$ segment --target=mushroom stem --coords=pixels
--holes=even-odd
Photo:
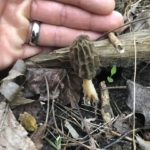
[[[89,104],[91,102],[89,101],[96,102],[98,101],[98,95],[95,88],[93,83],[92,80],[84,79],[83,80],[83,85],[82,83],[83,89],[83,91],[85,99],[88,101]]]

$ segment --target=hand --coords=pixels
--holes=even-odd
[[[61,46],[61,47],[69,45],[78,35],[83,34],[89,35],[92,40],[93,40],[99,37],[101,33],[118,27],[123,24],[123,19],[121,15],[117,12],[113,11],[115,6],[115,0],[94,0],[90,1],[84,0],[26,0],[2,0],[0,7],[0,68],[1,70],[7,67],[13,63],[19,58],[26,58],[34,55],[38,53],[43,50],[45,46]],[[32,20],[36,20],[41,22],[39,35],[38,42],[38,46],[30,46],[27,42],[29,38],[30,29],[30,25]]]

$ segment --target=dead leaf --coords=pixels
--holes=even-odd
[[[10,102],[15,98],[20,90],[21,87],[19,86],[22,85],[24,83],[25,79],[25,77],[23,73],[25,72],[25,64],[22,60],[18,60],[13,67],[9,72],[8,76],[6,77],[2,80],[1,79],[0,93]]]
[[[31,99],[29,99],[22,96],[24,95],[19,94],[22,92],[19,92],[19,93],[11,103],[10,101],[10,107],[13,108],[18,107],[16,106],[24,105],[35,102],[35,100]]]
[[[142,150],[149,150],[150,148],[150,142],[148,141],[146,141],[139,136],[136,136],[137,141],[139,145]]]
[[[65,125],[64,125],[69,131],[69,132],[74,139],[78,139],[79,137],[79,135],[75,129],[69,122],[68,120],[65,120]]]
[[[149,125],[150,123],[150,90],[145,87],[141,85],[136,83],[135,85],[136,89],[136,95],[135,100],[136,98],[135,108],[135,112],[139,114],[142,114],[143,115],[145,119],[145,124],[143,125]],[[134,95],[134,83],[132,81],[128,80],[127,83],[127,88],[129,93],[128,94],[127,104],[129,108],[133,111],[133,107]]]
[[[0,87],[0,92],[9,102],[13,101],[13,100],[16,96],[18,93],[20,89],[19,85],[13,82],[9,81],[7,82],[3,82]]]
[[[125,117],[125,114],[120,114],[122,115],[118,116],[116,120],[114,121],[113,126],[115,129],[115,131],[121,134],[123,134],[129,131],[130,129],[131,131],[130,125],[129,127],[128,119],[125,119],[126,115]]]
[[[46,77],[48,82],[49,88],[50,99],[56,99],[57,102],[63,104],[63,105],[72,104],[72,106],[75,105],[73,102],[78,102],[78,101],[80,97],[80,93],[81,85],[81,80],[72,74],[70,76],[70,72],[66,72],[66,70],[62,69],[55,69],[37,68],[29,68],[27,74],[27,78],[25,86],[25,97],[30,98],[36,98],[39,100],[43,101],[47,101],[47,93],[45,79],[44,77]]]
[[[133,24],[133,31],[136,31],[134,32],[145,29],[150,29],[150,11],[146,10],[148,11],[144,11],[140,13],[136,19],[139,20],[141,19],[141,21],[139,21]],[[147,18],[143,20],[142,21],[143,18]]]
[[[16,149],[26,150],[30,149],[33,150],[37,150],[34,144],[28,136],[27,136],[28,134],[22,126],[18,123],[9,107],[6,103],[7,102],[0,102],[0,149],[4,150],[18,150]]]

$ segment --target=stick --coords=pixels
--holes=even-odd
[[[126,66],[126,67],[130,66],[134,64],[134,43],[133,32],[122,35],[121,35],[118,37],[123,45],[124,45],[125,52],[123,54],[117,53],[114,47],[109,41],[108,39],[103,40],[94,42],[95,50],[97,54],[98,55],[99,55],[101,62],[101,66],[105,67],[115,64],[118,66]],[[26,62],[28,66],[37,67],[35,64],[36,64],[41,67],[62,68],[69,68],[71,67],[69,61],[69,47],[64,48],[58,49],[47,54],[40,54],[31,58],[26,60]],[[150,30],[142,30],[144,31],[139,31],[134,33],[135,39],[136,39],[137,49],[137,61],[139,62],[143,61],[148,62],[150,59]]]
[[[107,124],[111,125],[111,122],[114,117],[114,116],[110,103],[110,101],[108,89],[106,89],[106,87],[105,81],[101,81],[103,82],[100,82],[101,92],[101,99],[102,103],[101,106],[102,104],[101,109],[102,116],[103,118],[105,123],[109,123]],[[105,87],[105,90],[102,89],[104,89]]]

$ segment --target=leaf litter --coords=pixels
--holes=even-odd
[[[133,65],[129,71],[128,68],[118,68],[117,72],[113,77],[114,83],[107,83],[105,88],[108,89],[107,95],[110,95],[109,100],[110,102],[109,107],[111,107],[114,115],[113,118],[109,118],[110,122],[103,119],[105,114],[101,114],[101,102],[97,105],[97,109],[92,106],[87,106],[83,104],[82,81],[80,78],[75,75],[72,69],[48,68],[41,68],[33,68],[27,67],[27,71],[21,71],[25,67],[16,67],[21,69],[18,74],[18,69],[9,72],[8,76],[1,81],[0,91],[1,93],[0,113],[1,117],[1,133],[0,148],[7,149],[17,149],[23,146],[25,150],[28,149],[62,149],[66,150],[73,149],[80,149],[99,150],[103,149],[120,150],[128,150],[132,149],[132,124],[133,82],[126,79],[133,80]],[[136,96],[137,101],[136,102],[137,124],[136,133],[140,135],[136,137],[139,145],[138,149],[148,147],[147,141],[149,138],[149,102],[149,89],[146,87],[150,85],[150,81],[146,74],[150,69],[149,65],[144,63],[137,66],[138,70],[137,79],[142,84],[136,84],[137,95]],[[116,7],[122,7],[121,9],[126,21],[140,19],[148,17],[150,5],[149,1],[135,1],[131,3],[129,1],[123,2],[125,1],[118,0],[117,3],[123,4]],[[19,120],[19,115],[25,112],[30,114],[37,120],[37,129],[34,133],[30,132],[27,133],[23,127],[18,122],[15,117]],[[132,30],[135,31],[150,28],[149,19],[142,20],[132,24]],[[97,90],[101,95],[99,84],[103,79],[107,80],[107,76],[104,77],[103,73],[107,75],[107,68],[102,68],[102,71],[98,73],[96,78],[93,81],[97,88]],[[131,26],[128,26],[121,31],[121,33],[128,32]],[[49,107],[47,123],[45,124],[48,103],[50,104]],[[48,89],[46,86],[45,77],[48,83]],[[47,93],[49,93],[49,102],[48,98]],[[66,122],[70,124],[66,126]],[[14,102],[17,98],[17,103]],[[10,107],[13,111],[13,114],[10,109]],[[14,141],[14,136],[17,137]],[[10,141],[9,144],[5,141]],[[126,80],[127,82],[127,88],[126,85]]]

